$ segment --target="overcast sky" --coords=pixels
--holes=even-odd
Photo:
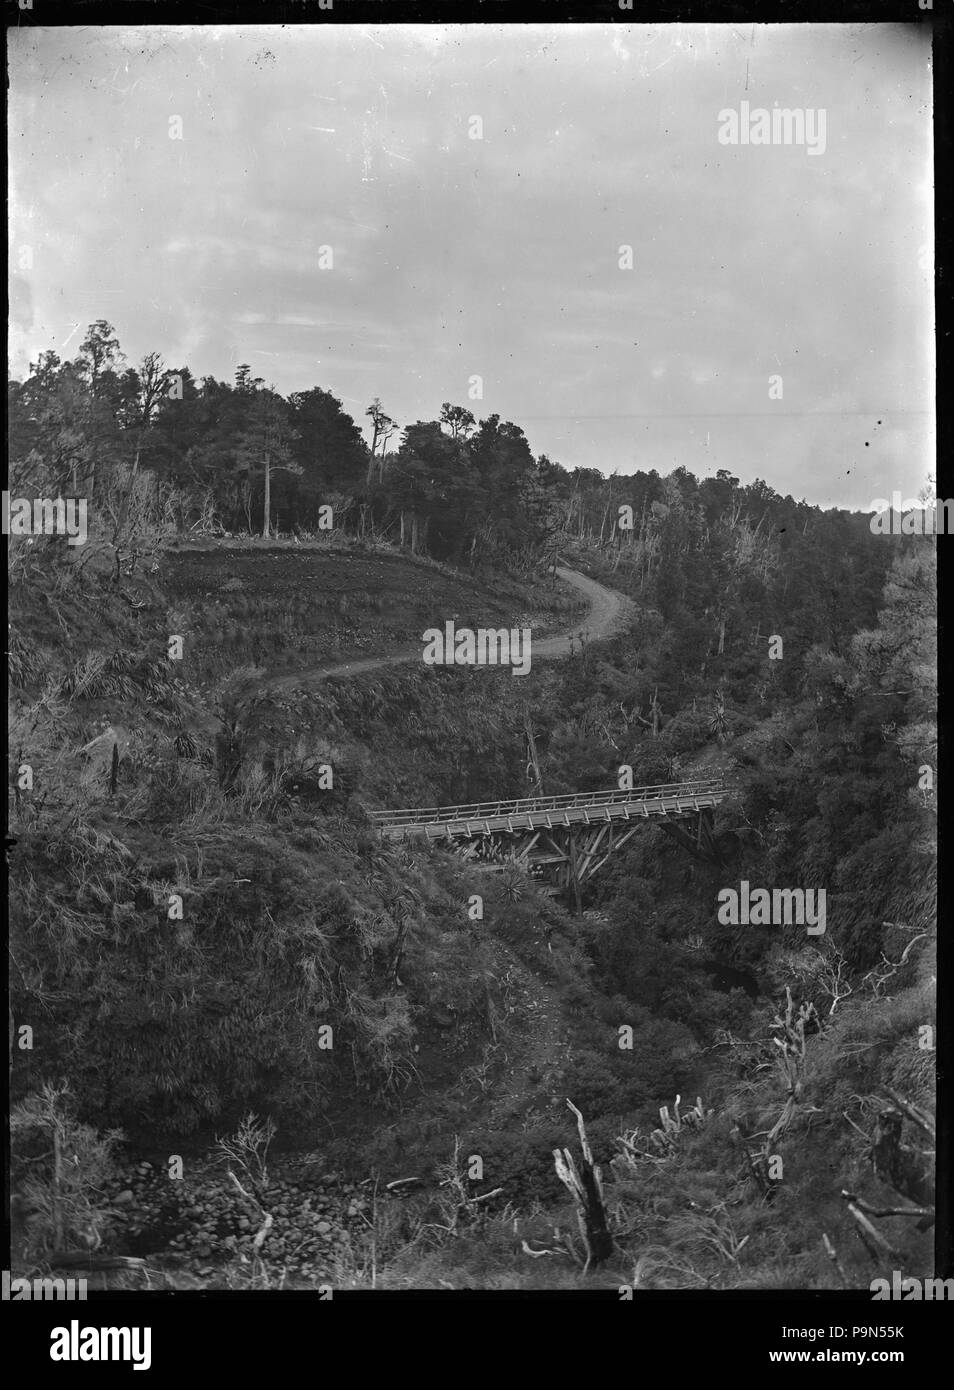
[[[11,29],[11,372],[21,377],[41,349],[73,356],[91,320],[110,319],[131,363],[156,348],[168,363],[230,380],[239,361],[284,393],[317,385],[333,391],[358,421],[374,395],[400,424],[436,417],[445,399],[519,423],[536,454],[607,472],[683,465],[702,477],[724,468],[818,504],[868,508],[874,497],[916,493],[934,468],[930,46],[914,29],[889,26],[320,26]],[[826,112],[826,148],[720,144],[720,111],[743,103]],[[619,269],[619,246],[633,246],[633,270]],[[783,399],[769,399],[769,376],[781,375]],[[483,400],[467,398],[471,377],[483,378]],[[321,246],[332,247],[333,269],[319,268]],[[170,118],[181,118],[182,140],[170,139]],[[484,138],[468,138],[479,115]]]

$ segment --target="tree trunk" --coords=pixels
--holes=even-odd
[[[269,537],[270,519],[270,457],[267,451],[264,456],[264,511],[262,536],[267,539]]]
[[[600,1167],[595,1164],[587,1137],[581,1112],[568,1099],[567,1104],[576,1116],[582,1154],[582,1161],[578,1169],[570,1150],[553,1149],[557,1174],[572,1196],[577,1209],[578,1223],[586,1254],[584,1273],[592,1266],[601,1264],[611,1257],[614,1247],[603,1202],[603,1193]]]

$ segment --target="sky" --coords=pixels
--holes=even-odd
[[[399,425],[436,418],[444,400],[519,423],[536,455],[609,473],[683,466],[702,478],[726,467],[745,483],[759,477],[800,501],[870,510],[873,498],[915,494],[934,477],[933,211],[930,43],[914,25],[614,25],[98,27],[9,30],[10,372],[21,379],[41,350],[74,356],[90,321],[109,319],[131,364],[157,349],[167,364],[230,380],[240,362],[284,394],[317,385],[334,393],[363,428],[365,408],[376,395]],[[816,144],[723,143],[726,109],[742,114],[748,110],[804,109]]]

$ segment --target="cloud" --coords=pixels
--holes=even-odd
[[[11,367],[21,374],[40,348],[65,343],[78,321],[110,318],[131,361],[153,348],[197,373],[228,377],[243,359],[286,391],[322,384],[354,402],[377,394],[400,421],[434,418],[443,400],[466,401],[469,376],[485,378],[484,415],[495,411],[526,426],[531,445],[571,466],[729,468],[744,479],[761,474],[777,487],[864,506],[883,470],[908,470],[893,486],[916,492],[931,448],[931,288],[917,261],[931,234],[929,48],[906,26],[654,26],[614,25],[73,28],[10,31],[11,241],[34,247],[34,268],[11,279]],[[818,159],[798,149],[719,146],[717,112],[747,97],[755,104],[825,108],[829,146]],[[893,434],[855,456],[870,411],[893,411]],[[785,396],[773,412],[766,383],[778,372]],[[619,245],[633,246],[634,269],[619,270]],[[334,269],[319,269],[319,247],[332,246]],[[468,138],[473,115],[483,122],[483,140]],[[182,119],[182,140],[169,139],[171,116]]]

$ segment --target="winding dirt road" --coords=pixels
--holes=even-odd
[[[623,628],[629,615],[634,611],[634,604],[624,596],[571,569],[559,566],[556,571],[559,578],[580,591],[590,602],[589,613],[574,621],[572,627],[552,636],[532,640],[531,657],[533,662],[570,656],[572,643],[584,635],[589,642],[616,636]],[[349,677],[421,660],[421,643],[403,647],[387,656],[359,659],[271,678],[264,683],[264,688],[272,692],[299,690],[318,681],[334,677]]]

